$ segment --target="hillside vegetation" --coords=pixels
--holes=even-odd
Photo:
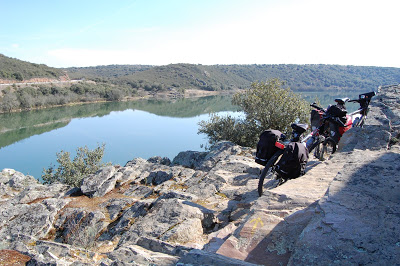
[[[149,90],[156,88],[161,89],[181,87],[185,89],[192,88],[215,91],[249,87],[253,81],[265,81],[272,78],[278,78],[285,81],[290,88],[295,91],[346,90],[373,90],[382,85],[400,83],[400,68],[327,65],[214,65],[172,64],[163,66],[144,66],[140,68],[136,66],[107,66],[87,68],[69,68],[65,69],[72,79],[84,77],[91,79],[95,78],[114,83],[124,83],[134,87],[143,87]]]
[[[65,75],[64,71],[60,69],[49,67],[43,64],[39,64],[31,63],[24,61],[8,57],[0,54],[0,79],[12,80],[19,81],[28,80],[34,78],[45,78],[56,79],[60,77]]]
[[[249,88],[253,82],[278,78],[287,83],[284,85],[294,91],[335,91],[339,90],[350,91],[369,91],[376,90],[380,85],[400,84],[400,68],[347,66],[333,65],[205,65],[185,64],[173,64],[162,66],[140,65],[116,65],[60,69],[52,68],[42,64],[35,64],[8,57],[0,54],[0,80],[6,83],[15,82],[15,86],[0,87],[0,112],[37,108],[80,102],[107,101],[118,101],[128,97],[163,95],[175,97],[182,97],[186,89],[194,89],[206,91],[225,91]],[[63,76],[68,79],[66,73],[70,79],[80,79],[80,83],[46,84],[35,84],[27,86],[23,83],[33,78],[59,79]]]
[[[129,75],[133,73],[149,69],[154,66],[148,65],[109,65],[107,66],[83,67],[73,67],[64,69],[69,74],[72,79],[91,79],[96,80],[94,79],[109,78],[117,78],[123,76]]]

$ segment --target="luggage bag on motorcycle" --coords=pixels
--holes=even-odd
[[[305,169],[309,158],[309,154],[307,149],[304,144],[297,142],[290,142],[285,148],[282,156],[277,165],[275,169],[279,176],[286,180],[291,179],[297,178],[305,173]]]
[[[344,123],[346,123],[346,117],[347,111],[345,107],[341,105],[332,105],[327,108],[326,115],[328,115],[332,117],[337,117]]]
[[[275,145],[276,141],[277,141],[281,138],[282,134],[279,130],[275,130],[269,129],[270,130],[266,130],[260,135],[259,140],[257,146],[256,153],[255,162],[264,166],[265,166],[268,161],[275,153],[278,149]]]
[[[331,118],[329,122],[330,133],[330,137],[334,140],[336,144],[338,143],[340,139],[344,132],[348,130],[351,126],[351,120],[350,116],[347,115],[347,111],[345,107],[345,106],[338,104],[337,105],[333,105],[329,107],[328,108],[326,114],[330,116]]]
[[[323,113],[323,111],[318,110],[314,109],[312,110],[311,111],[311,115],[310,119],[311,125],[311,129],[314,130],[320,126],[322,121]]]

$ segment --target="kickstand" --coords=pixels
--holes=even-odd
[[[281,177],[278,179],[279,181],[277,185],[278,186],[279,186],[285,183],[287,180]]]

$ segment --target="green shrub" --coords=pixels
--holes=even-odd
[[[212,114],[209,121],[202,121],[198,124],[200,125],[199,132],[207,135],[209,139],[210,145],[220,140],[229,140],[239,145],[244,146],[249,146],[250,143],[255,143],[258,136],[254,134],[254,131],[257,130],[257,126],[251,121],[236,118],[229,115],[222,117]]]
[[[122,91],[120,89],[112,88],[111,88],[106,91],[106,99],[109,101],[118,101],[122,100],[124,96]]]
[[[43,169],[43,173],[42,178],[45,184],[49,184],[57,182],[70,185],[75,187],[79,187],[83,179],[89,175],[95,173],[102,167],[106,166],[108,164],[101,163],[104,154],[105,144],[102,144],[102,146],[99,146],[93,150],[89,150],[87,146],[77,148],[77,154],[71,162],[71,160],[69,152],[62,151],[57,154],[57,161],[59,165],[56,170],[52,164],[48,169]]]
[[[20,103],[20,107],[23,109],[30,109],[34,104],[34,98],[29,94],[25,92],[22,92],[18,97],[18,99]]]
[[[205,133],[208,137],[211,144],[221,140],[228,140],[242,146],[255,147],[259,136],[262,131],[270,128],[279,130],[287,134],[291,132],[290,124],[298,121],[304,123],[308,121],[310,108],[308,103],[299,96],[294,93],[288,88],[283,88],[283,82],[278,79],[271,79],[264,82],[258,82],[252,83],[250,88],[241,93],[235,94],[232,100],[233,104],[239,106],[243,111],[245,115],[244,119],[229,116],[225,117],[211,116],[211,121],[201,121],[199,124],[199,133]]]
[[[2,110],[5,111],[9,112],[14,109],[16,109],[20,104],[16,95],[12,92],[7,92],[2,98],[0,104]]]

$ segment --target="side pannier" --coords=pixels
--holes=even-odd
[[[345,106],[337,104],[338,105],[332,105],[327,108],[326,114],[329,115],[333,117],[338,117],[344,124],[346,121],[346,117],[347,111],[345,107]]]
[[[321,124],[323,115],[323,111],[319,111],[319,110],[314,109],[312,110],[311,111],[311,115],[310,119],[311,125],[311,129],[312,131],[319,127]]]
[[[278,149],[275,145],[276,141],[278,141],[281,137],[283,135],[279,130],[275,130],[269,129],[270,130],[266,130],[260,135],[258,144],[257,145],[256,153],[255,162],[264,166],[265,166],[268,161],[275,153]]]
[[[304,175],[307,162],[309,158],[309,154],[307,149],[304,144],[297,142],[290,142],[285,148],[283,154],[281,158],[277,164],[275,170],[283,179],[287,180],[296,178],[302,175]]]

